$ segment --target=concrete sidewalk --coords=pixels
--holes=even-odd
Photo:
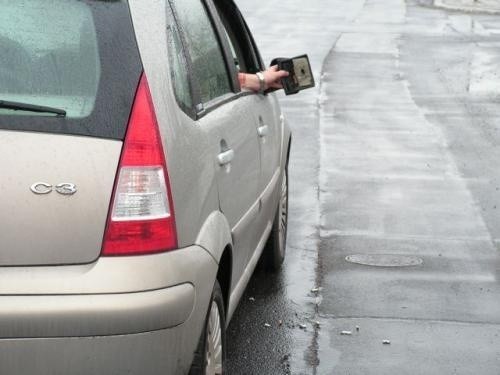
[[[500,14],[500,0],[434,0],[434,5],[437,7],[453,10],[456,10],[468,12],[478,12],[494,14]]]

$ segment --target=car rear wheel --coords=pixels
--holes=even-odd
[[[282,174],[280,194],[279,203],[276,212],[271,233],[267,242],[266,247],[264,250],[265,264],[266,268],[272,271],[277,271],[280,269],[285,257],[288,217],[288,168],[286,166]]]
[[[223,297],[219,283],[216,281],[214,287],[208,313],[206,319],[205,326],[201,336],[189,375],[221,375],[225,373],[224,369],[225,361],[225,342],[226,338],[225,327],[225,317]]]

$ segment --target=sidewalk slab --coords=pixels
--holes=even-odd
[[[500,14],[500,0],[434,0],[434,6],[441,8],[466,12],[476,12],[494,14]]]
[[[454,322],[384,319],[366,317],[356,318],[339,318],[327,316],[320,318],[321,330],[319,352],[319,363],[317,374],[375,375],[384,374],[413,375],[445,374],[468,375],[472,374],[497,375],[500,364],[500,349],[498,345],[500,330],[499,325]],[[348,336],[339,334],[343,330],[352,330],[352,335]],[[391,344],[383,344],[386,339]]]

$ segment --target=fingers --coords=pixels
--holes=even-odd
[[[283,87],[280,81],[276,81],[272,82],[269,86],[271,88],[275,89],[279,89],[283,88]]]
[[[278,66],[276,65],[269,67],[265,72],[273,73],[272,74],[272,76],[277,78],[278,79],[285,77],[289,75],[289,72],[285,70],[278,70]]]
[[[282,84],[281,83],[281,79],[290,75],[288,71],[280,70],[282,71],[278,71],[273,74],[273,80],[270,84],[269,86],[276,89],[279,89],[283,88]]]
[[[273,89],[279,89],[283,88],[283,87],[280,81],[283,78],[289,76],[289,72],[284,70],[278,70],[278,67],[279,66],[275,65],[268,68],[264,71],[265,85],[266,89],[272,88]]]
[[[289,72],[285,70],[280,70],[275,73],[278,79],[283,78],[289,76]]]

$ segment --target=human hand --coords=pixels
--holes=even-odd
[[[283,87],[280,81],[282,77],[287,77],[289,74],[289,72],[282,70],[278,70],[278,66],[276,65],[268,68],[264,71],[262,73],[264,77],[264,91],[269,90],[275,90],[283,88]],[[238,77],[240,84],[242,88],[249,89],[257,92],[261,89],[260,85],[261,85],[258,77],[256,74],[238,73]]]
[[[278,67],[279,66],[275,65],[268,68],[264,71],[262,72],[264,76],[265,85],[265,89],[279,89],[283,88],[282,84],[281,83],[281,78],[287,77],[289,74],[289,72],[284,70],[278,70]]]

